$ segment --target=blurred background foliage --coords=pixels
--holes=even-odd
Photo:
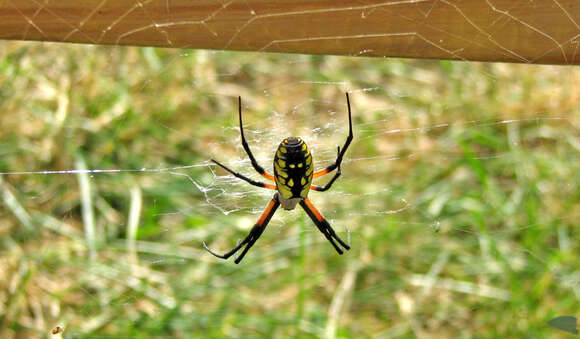
[[[580,68],[574,67],[266,54],[11,42],[0,43],[0,227],[0,338],[54,337],[49,332],[58,325],[64,329],[63,337],[218,337],[439,338],[556,337],[563,334],[545,323],[559,315],[577,315],[580,295],[579,233],[580,205]],[[278,212],[265,232],[240,265],[214,258],[200,247],[203,239],[217,252],[226,252],[245,236],[273,193],[238,181],[207,162],[213,157],[257,179],[240,145],[237,123],[237,95],[242,95],[249,143],[263,166],[270,169],[274,150],[283,137],[299,134],[311,146],[318,169],[330,163],[347,133],[345,90],[351,93],[355,139],[343,165],[343,175],[330,192],[309,194],[343,239],[349,229],[352,250],[340,257],[300,210]],[[82,174],[13,173],[84,169],[122,170],[120,172]]]

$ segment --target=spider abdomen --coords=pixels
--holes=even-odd
[[[313,177],[312,155],[303,140],[297,137],[289,137],[282,141],[277,150],[274,159],[274,175],[278,190],[282,200],[298,199],[302,199],[307,197]]]

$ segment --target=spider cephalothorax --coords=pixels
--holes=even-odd
[[[242,145],[248,156],[254,169],[261,175],[269,180],[274,181],[276,185],[268,184],[253,180],[239,173],[232,170],[215,160],[211,160],[235,176],[255,186],[277,190],[273,197],[247,237],[232,250],[223,255],[219,255],[212,251],[203,243],[204,248],[216,257],[226,259],[245,246],[239,257],[235,259],[236,264],[240,262],[248,251],[259,238],[275,212],[280,205],[287,210],[292,210],[299,203],[318,228],[325,236],[340,255],[344,253],[337,243],[348,251],[350,247],[338,237],[330,225],[308,198],[308,194],[311,189],[317,191],[325,191],[329,189],[337,178],[342,174],[340,166],[344,155],[353,138],[350,103],[348,93],[346,93],[349,123],[349,134],[342,149],[337,148],[337,159],[333,164],[317,172],[313,172],[313,165],[312,156],[305,142],[300,137],[288,137],[281,142],[274,156],[274,175],[267,172],[257,163],[245,139],[242,120],[241,97],[238,97],[240,130]],[[336,169],[337,172],[325,186],[312,185],[312,179],[324,175]]]

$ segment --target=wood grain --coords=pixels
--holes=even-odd
[[[342,0],[245,0],[241,1],[179,0],[140,1],[120,0],[80,0],[72,1],[10,0],[0,2],[0,39],[8,39],[189,48],[384,57],[400,57],[557,64],[580,64],[580,0],[455,0],[366,1]]]

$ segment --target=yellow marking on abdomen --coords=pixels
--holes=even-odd
[[[282,177],[286,178],[288,177],[288,173],[283,170],[276,162],[274,165],[276,172],[277,175]]]
[[[302,198],[306,198],[309,190],[310,188],[310,186],[306,185],[308,186],[306,186],[302,189],[300,197],[301,196]]]
[[[292,193],[290,189],[290,188],[285,185],[280,185],[282,186],[278,186],[278,190],[282,196],[286,199],[290,199],[292,197]]]

